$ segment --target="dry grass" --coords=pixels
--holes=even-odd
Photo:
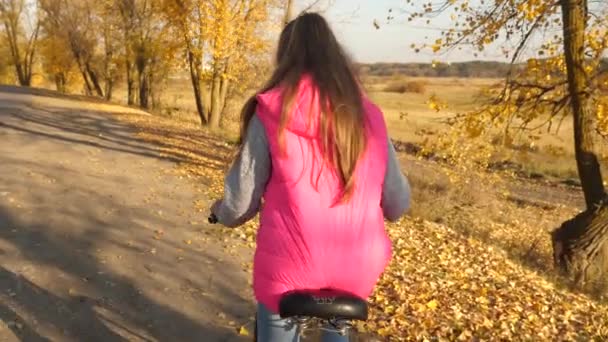
[[[427,139],[432,139],[439,133],[449,128],[442,122],[446,117],[477,108],[480,103],[479,93],[483,89],[501,82],[496,79],[479,79],[408,77],[396,75],[387,77],[369,76],[364,78],[364,86],[371,99],[379,105],[384,112],[391,137],[398,140],[416,143],[420,143]],[[504,158],[521,165],[524,172],[530,174],[541,174],[545,176],[565,179],[576,178],[577,170],[574,160],[572,123],[566,119],[558,132],[542,134],[540,140],[535,142],[536,148],[533,152],[508,150],[499,158]],[[189,79],[182,76],[169,79],[166,84],[159,86],[161,108],[154,110],[154,114],[180,121],[196,124],[201,121],[198,117]],[[221,134],[227,136],[229,140],[234,141],[238,130],[238,113],[243,99],[237,99],[230,104]],[[430,109],[427,102],[430,95],[435,95],[448,107],[439,112]],[[114,100],[119,103],[126,103],[126,89],[119,85],[114,91]],[[598,151],[605,151],[602,157],[604,165],[608,166],[608,141],[600,141]]]
[[[550,232],[579,210],[578,204],[582,202],[581,196],[576,189],[554,188],[526,181],[518,184],[506,176],[483,174],[468,175],[456,182],[450,181],[444,165],[427,161],[420,161],[411,157],[402,155],[401,159],[402,167],[412,186],[412,207],[410,215],[424,220],[446,225],[463,235],[477,239],[503,252],[510,259],[550,278],[554,278]]]
[[[490,79],[428,78],[396,77],[367,77],[365,85],[371,99],[377,103],[384,112],[391,137],[398,140],[416,143],[421,143],[427,139],[432,139],[437,134],[450,128],[442,122],[446,117],[478,108],[482,100],[479,95],[480,91],[485,88],[497,84],[500,80]],[[523,172],[529,174],[539,174],[551,178],[569,179],[577,177],[577,169],[574,159],[572,123],[566,118],[557,132],[541,132],[539,140],[534,142],[535,146],[532,151],[507,149],[495,158],[504,158],[521,165]],[[402,94],[386,91],[392,85],[401,84],[405,82],[420,82],[426,84],[426,90],[424,94],[408,92]],[[447,108],[439,112],[430,109],[427,103],[429,97],[433,94],[446,104]],[[608,140],[599,140],[597,151],[605,151],[600,160],[604,166],[608,168]]]
[[[426,92],[427,82],[423,81],[401,81],[399,82],[392,82],[387,85],[384,89],[385,92],[402,94],[407,93],[423,94]]]

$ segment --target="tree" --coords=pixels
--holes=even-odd
[[[40,0],[40,7],[46,12],[44,25],[47,32],[61,38],[69,48],[80,71],[85,87],[85,91],[88,96],[94,94],[100,97],[104,97],[104,92],[102,84],[102,78],[98,66],[95,65],[95,53],[99,39],[97,35],[97,28],[99,27],[94,14],[93,0],[85,0],[76,2],[57,0]]]
[[[538,129],[572,116],[574,124],[575,155],[587,209],[574,218],[566,222],[552,234],[555,260],[558,267],[582,286],[593,284],[608,274],[608,212],[606,194],[594,142],[602,136],[606,138],[608,134],[606,79],[602,61],[608,44],[608,6],[605,2],[580,0],[498,0],[473,4],[467,0],[448,0],[437,5],[426,4],[410,16],[409,21],[447,14],[450,10],[454,26],[444,31],[429,47],[436,53],[468,45],[479,51],[500,40],[516,43],[513,51],[503,47],[503,52],[514,64],[528,51],[535,41],[558,28],[562,32],[540,43],[534,51],[535,58],[529,58],[524,68],[511,68],[503,87],[488,94],[492,100],[480,110],[456,117],[457,127],[471,138],[479,137],[500,126],[506,142],[512,141],[513,130],[537,133]],[[542,125],[534,127],[540,120]]]
[[[111,100],[115,84],[119,79],[118,67],[120,59],[120,41],[121,33],[119,29],[119,21],[111,1],[97,1],[93,10],[95,14],[99,29],[99,39],[103,45],[102,54],[95,54],[99,61],[95,63],[100,65],[99,69],[105,84],[103,92],[106,100]]]
[[[46,32],[45,33],[40,42],[40,54],[42,58],[42,66],[43,70],[52,80],[55,84],[56,90],[63,93],[67,92],[67,84],[74,66],[74,58],[64,40],[53,34]]]
[[[11,59],[16,72],[20,86],[30,86],[32,77],[32,69],[34,62],[39,30],[39,22],[37,18],[34,19],[35,23],[28,34],[23,24],[26,20],[28,15],[27,3],[23,0],[0,0],[0,20],[3,26],[6,41],[9,47]]]
[[[165,10],[169,19],[179,32],[183,42],[196,106],[200,121],[202,125],[207,125],[207,116],[208,112],[204,102],[206,90],[206,86],[203,81],[203,54],[206,42],[205,29],[205,20],[203,8],[203,2],[200,0],[168,0],[165,4]]]
[[[215,130],[219,127],[224,109],[232,89],[251,77],[246,66],[267,52],[267,42],[265,38],[265,32],[270,22],[269,12],[275,5],[273,0],[216,0],[212,1],[192,0],[167,0],[165,10],[173,25],[178,29],[183,40],[184,51],[186,56],[196,104],[201,124],[206,125]]]
[[[124,50],[123,55],[123,64],[125,69],[125,73],[127,85],[127,105],[135,105],[135,61],[133,47],[132,45],[134,28],[136,24],[135,21],[135,5],[134,1],[128,1],[126,0],[122,1],[118,0],[115,4],[120,14],[122,27],[122,45]]]
[[[126,74],[129,105],[134,102],[134,95],[135,75],[137,80],[139,105],[143,108],[148,108],[154,104],[153,98],[155,93],[155,86],[169,68],[173,58],[173,52],[177,47],[175,41],[172,37],[172,29],[168,24],[162,11],[163,7],[161,1],[139,0],[115,0],[114,4],[121,18],[122,40],[124,51],[124,62]]]

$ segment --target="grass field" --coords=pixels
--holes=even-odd
[[[364,85],[369,96],[384,112],[391,137],[404,142],[419,143],[426,139],[430,139],[449,127],[441,121],[450,116],[478,108],[482,102],[479,93],[485,88],[500,83],[499,79],[426,78],[418,78],[399,76],[387,77],[363,77]],[[524,172],[563,179],[577,178],[576,165],[573,158],[572,127],[570,120],[565,120],[559,132],[543,133],[541,139],[535,143],[536,149],[522,152],[509,150],[496,157],[520,164]],[[173,78],[160,90],[162,107],[157,113],[177,119],[193,123],[199,122],[189,80]],[[238,128],[238,113],[242,100],[236,99],[230,104],[222,133],[233,140]],[[401,93],[386,91],[388,85],[411,82],[422,84],[422,91]],[[447,106],[438,112],[429,107],[428,100],[433,95]],[[117,100],[126,98],[126,90],[119,87],[114,94]],[[608,151],[608,144],[601,142],[601,150]]]
[[[483,102],[480,93],[483,89],[501,82],[501,79],[457,78],[423,78],[394,75],[382,77],[378,76],[363,76],[364,86],[370,98],[383,109],[391,137],[396,140],[413,143],[420,143],[426,139],[432,139],[449,127],[442,121],[451,116],[479,108]],[[541,134],[541,140],[535,142],[535,149],[523,151],[505,150],[495,157],[502,160],[507,160],[519,164],[524,172],[530,174],[540,174],[547,177],[563,179],[573,179],[578,177],[573,154],[573,136],[571,119],[563,122],[560,131]],[[191,84],[187,77],[181,76],[172,78],[158,88],[161,105],[159,109],[154,110],[156,114],[195,124],[199,122],[192,93]],[[235,140],[238,127],[238,115],[243,99],[234,99],[228,106],[221,134],[231,140]],[[399,92],[387,91],[390,85],[397,85],[415,82],[420,87],[412,91]],[[126,88],[120,84],[114,91],[114,101],[126,104]],[[428,101],[431,96],[435,96],[446,107],[437,112],[429,107]],[[608,165],[608,141],[599,141],[599,151],[605,153],[602,156],[604,165]]]
[[[436,134],[448,129],[447,125],[441,121],[457,113],[462,113],[479,108],[483,103],[480,93],[483,89],[502,82],[498,79],[424,78],[404,78],[400,80],[393,77],[375,77],[366,79],[366,87],[370,96],[382,109],[385,115],[390,134],[394,139],[409,142],[418,143],[426,139],[432,139]],[[553,130],[542,134],[539,141],[534,142],[535,148],[522,151],[508,150],[504,149],[495,157],[499,159],[506,159],[521,165],[523,171],[529,174],[540,174],[544,176],[565,179],[577,178],[577,174],[573,146],[573,130],[571,120],[565,119],[558,131]],[[412,92],[399,93],[386,91],[388,85],[395,82],[414,82],[424,84],[424,91],[416,93]],[[608,140],[598,140],[598,151],[603,152],[602,156],[604,165],[608,165]],[[428,107],[428,100],[432,95],[447,106],[438,112]]]

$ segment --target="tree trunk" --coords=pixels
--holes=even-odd
[[[113,92],[113,87],[114,83],[112,79],[108,79],[107,81],[106,79],[105,90],[105,98],[107,101],[111,101]]]
[[[207,119],[203,102],[201,90],[201,83],[200,76],[201,72],[200,69],[200,65],[194,55],[193,51],[188,51],[188,59],[191,81],[198,114],[202,125],[207,125]]]
[[[157,91],[161,81],[155,79],[156,75],[155,76],[154,70],[156,69],[156,65],[154,63],[150,65],[149,70],[147,77],[148,85],[149,102],[152,109],[156,109],[160,108],[160,100],[158,96]]]
[[[140,72],[139,75],[139,103],[140,107],[144,109],[148,109],[149,107],[149,90],[147,76],[144,72]]]
[[[130,105],[134,105],[135,103],[135,97],[134,99],[135,93],[134,89],[135,85],[135,81],[133,77],[133,68],[131,62],[129,58],[127,58],[127,60],[125,64],[126,65],[127,87],[127,104]]]
[[[93,93],[93,91],[91,83],[89,80],[87,73],[78,56],[76,56],[76,61],[84,81],[85,88],[85,92],[87,96],[91,96]]]
[[[209,123],[212,130],[218,130],[221,117],[220,85],[221,87],[221,76],[218,71],[215,71],[213,76],[211,94],[211,107]]]
[[[22,87],[27,85],[25,80],[23,71],[23,67],[21,63],[21,58],[17,39],[18,39],[16,31],[15,22],[8,19],[8,14],[1,13],[7,17],[4,20],[4,26],[8,43],[10,49],[11,55],[12,60],[19,83]]]
[[[228,92],[230,84],[229,79],[225,78],[222,78],[220,88],[220,121],[219,123],[220,127],[224,127],[225,122],[227,114],[226,115],[226,111],[228,100]]]
[[[60,72],[54,75],[55,85],[56,85],[56,89],[58,92],[65,93],[66,91],[65,87],[66,85],[66,79],[64,73]]]
[[[287,0],[287,4],[286,4],[284,16],[283,21],[283,26],[285,26],[292,20],[293,16],[293,0]]]
[[[575,152],[579,175],[584,193],[587,208],[591,209],[598,205],[605,197],[605,192],[600,167],[594,146],[595,124],[594,120],[595,116],[587,105],[587,94],[585,93],[587,85],[587,78],[584,68],[584,39],[587,16],[587,0],[561,0],[563,14],[564,46],[568,77],[568,87],[571,98],[570,102],[574,120]]]
[[[37,21],[35,29],[30,38],[26,50],[26,54],[24,63],[25,67],[25,77],[27,85],[31,85],[31,81],[33,73],[33,67],[34,61],[37,42],[40,25],[40,21]]]
[[[608,289],[606,279],[608,275],[608,206],[604,205],[595,210],[586,210],[574,218],[563,223],[561,227],[552,233],[552,237],[554,256],[554,261],[559,270],[574,281],[575,286],[589,289],[590,286],[594,288],[602,287],[604,291]]]
[[[149,109],[149,85],[146,73],[148,67],[147,62],[145,58],[141,52],[136,54],[136,63],[138,76],[139,96],[139,106],[144,109]]]
[[[95,92],[98,97],[104,97],[104,94],[98,78],[96,73],[95,72],[91,67],[88,61],[85,64],[85,69],[88,76],[91,82],[91,84]]]
[[[586,210],[574,218],[566,222],[552,234],[555,263],[560,270],[573,279],[576,285],[582,288],[592,284],[597,285],[599,280],[608,274],[608,209],[599,162],[594,150],[594,117],[586,103],[588,97],[586,93],[587,79],[584,69],[584,38],[587,16],[587,0],[561,0],[563,22],[564,48],[568,77],[568,86],[571,99],[570,103],[574,122],[575,155],[586,204]]]
[[[73,57],[77,64],[79,70],[82,76],[85,87],[85,92],[87,96],[91,96],[93,93],[93,88],[88,76],[85,66],[85,62],[80,49],[78,46],[77,40],[72,32],[68,32],[68,40]]]

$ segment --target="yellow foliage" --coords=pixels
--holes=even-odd
[[[485,4],[474,4],[468,0],[445,0],[439,8],[444,11],[451,11],[452,25],[441,32],[441,38],[436,39],[430,47],[433,52],[456,47],[463,44],[471,45],[480,52],[501,38],[514,42],[516,46],[502,49],[507,58],[521,58],[525,54],[535,56],[514,67],[503,87],[488,89],[481,94],[480,109],[456,116],[450,131],[426,148],[435,151],[441,150],[447,159],[454,165],[466,165],[477,169],[484,166],[492,155],[489,148],[484,146],[495,140],[497,134],[503,134],[503,142],[512,142],[515,137],[526,138],[526,134],[510,134],[515,130],[529,129],[533,131],[545,127],[559,129],[559,124],[570,112],[568,97],[566,61],[562,52],[564,43],[561,33],[562,27],[559,3],[545,0],[504,0],[490,1]],[[593,14],[589,16],[585,38],[586,57],[583,68],[589,80],[589,107],[597,113],[598,131],[605,136],[608,131],[607,106],[606,96],[608,88],[602,65],[608,45],[608,2],[589,7]],[[428,15],[430,5],[426,5],[421,9],[415,9],[410,19],[423,18]],[[438,111],[442,108],[434,98],[428,101],[429,109]],[[543,38],[538,45],[534,45],[536,40],[528,37]],[[475,160],[475,165],[468,165],[471,159]],[[415,2],[410,2],[411,6],[416,6]],[[473,156],[466,154],[473,151]]]
[[[599,133],[608,138],[608,97],[603,97],[596,103],[596,109],[598,129]]]

